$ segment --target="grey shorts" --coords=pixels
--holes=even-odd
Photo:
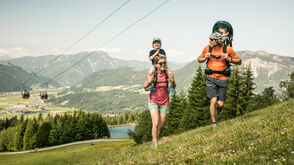
[[[206,80],[207,94],[207,98],[209,99],[213,99],[211,98],[217,97],[218,99],[218,101],[222,101],[225,102],[226,100],[226,93],[228,86],[228,80],[221,80],[210,77],[207,77]]]

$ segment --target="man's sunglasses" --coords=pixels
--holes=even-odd
[[[166,62],[161,62],[156,64],[162,65],[164,65],[162,64],[166,65]]]
[[[214,41],[216,39],[210,38],[209,39],[210,41]]]

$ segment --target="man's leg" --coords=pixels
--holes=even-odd
[[[224,102],[222,101],[218,101],[217,104],[218,102],[217,107],[217,117],[222,110],[224,105]]]
[[[226,95],[228,83],[229,82],[225,81],[221,83],[222,84],[219,84],[223,86],[219,88],[218,93],[219,99],[218,97],[217,106],[217,117],[222,110],[224,105],[224,103],[226,100]]]
[[[211,118],[213,123],[216,123],[217,107],[216,108],[217,103],[217,97],[213,97],[211,100],[210,109]]]

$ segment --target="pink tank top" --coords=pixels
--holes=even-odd
[[[151,103],[155,103],[159,105],[160,106],[168,106],[169,104],[169,97],[167,89],[167,85],[166,81],[165,74],[159,75],[161,74],[157,74],[157,81],[156,85],[155,90],[151,91],[151,95],[149,93],[148,98],[148,102]],[[148,81],[148,77],[147,75],[147,79]],[[151,98],[149,97],[151,96]]]

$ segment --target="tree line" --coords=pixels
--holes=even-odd
[[[20,118],[14,117],[10,119],[0,120],[0,151],[16,151],[27,150],[36,148],[62,144],[76,141],[93,139],[106,137],[110,137],[109,129],[105,121],[99,113],[87,113],[81,110],[75,111],[71,114],[66,113],[61,115],[58,114],[54,116],[49,114],[45,119],[40,112],[39,117],[29,118],[25,119],[22,114]]]
[[[135,111],[127,111],[121,114],[109,114],[103,115],[103,119],[105,120],[108,125],[116,125],[125,124],[136,123],[134,122],[138,119],[139,115],[140,112],[137,110]]]
[[[263,108],[290,98],[294,98],[294,71],[290,75],[290,80],[281,82],[280,85],[284,94],[281,98],[275,94],[275,90],[271,87],[265,88],[262,94],[255,94],[253,90],[257,87],[254,82],[253,72],[250,65],[242,68],[237,67],[233,67],[231,76],[229,78],[229,84],[227,92],[227,98],[222,111],[218,117],[218,120],[227,120],[252,111]],[[203,126],[211,123],[209,108],[210,103],[206,96],[206,76],[203,69],[199,66],[195,74],[187,94],[182,91],[174,93],[171,98],[169,109],[170,107],[170,112],[167,117],[162,136],[168,136],[174,134],[176,134]],[[134,131],[129,131],[129,136],[135,140],[135,142],[139,144],[147,141],[151,141],[152,137],[151,133],[152,123],[149,111],[143,111],[140,115],[135,127]]]

